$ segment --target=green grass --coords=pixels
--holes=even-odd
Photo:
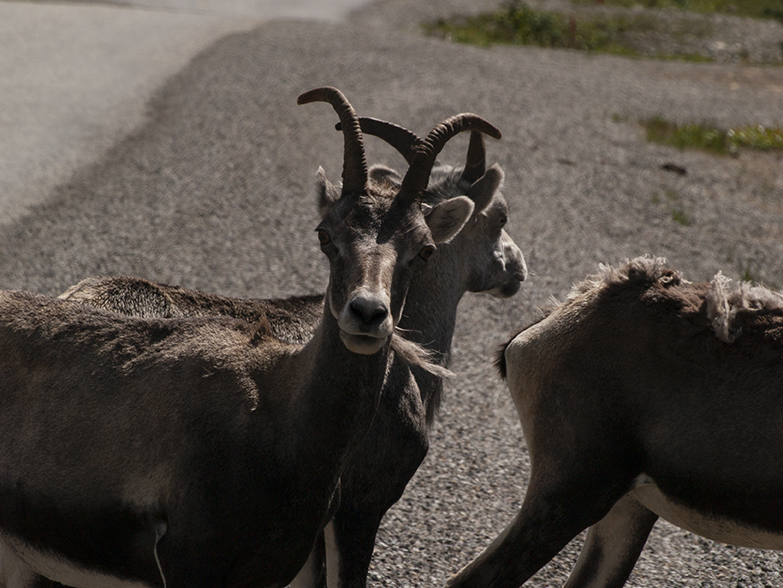
[[[781,290],[780,284],[774,281],[767,280],[761,271],[754,267],[758,264],[751,262],[747,262],[744,267],[738,267],[739,276],[741,280],[753,283],[755,285],[761,285],[770,289],[778,291]]]
[[[427,34],[443,37],[456,42],[488,46],[494,44],[536,45],[544,47],[553,47],[592,50],[621,50],[614,47],[608,27],[604,24],[599,25],[578,23],[573,19],[559,13],[547,12],[534,10],[521,3],[510,3],[498,12],[470,17],[456,17],[449,19],[442,19],[423,25]]]
[[[703,46],[695,45],[697,53],[668,49],[671,53],[653,49],[661,39],[669,39],[668,47],[685,41],[693,47],[694,40],[713,37],[714,22],[706,20],[681,19],[661,18],[656,11],[628,11],[613,15],[591,11],[568,14],[533,9],[526,5],[524,0],[506,0],[498,11],[471,16],[455,16],[421,24],[424,33],[456,42],[487,47],[496,44],[533,45],[549,48],[563,48],[625,56],[705,62],[714,61],[714,55]],[[783,22],[783,0],[571,0],[576,3],[589,6],[609,4],[625,7],[673,8],[702,13],[720,12],[760,18],[774,18]],[[733,58],[746,62],[751,58],[747,51],[739,51]]]
[[[674,221],[682,226],[691,226],[692,222],[685,212],[679,209],[674,209],[671,214]]]
[[[533,45],[550,48],[564,48],[634,57],[646,56],[634,49],[624,36],[630,33],[640,33],[661,32],[662,23],[648,14],[582,17],[578,18],[560,13],[535,10],[529,7],[520,0],[509,0],[498,12],[469,16],[458,16],[423,24],[422,28],[426,34],[461,43],[488,46],[496,44]],[[706,57],[689,54],[670,55],[658,54],[651,57],[663,59],[676,59],[694,61],[711,61]]]
[[[670,212],[671,217],[674,222],[684,227],[692,226],[693,222],[692,220],[685,211],[679,208],[672,208]],[[668,188],[665,189],[663,194],[666,200],[672,205],[680,200],[680,194],[674,190]],[[658,205],[666,203],[662,201],[660,193],[655,192],[652,197],[652,203]]]
[[[760,284],[759,278],[756,272],[751,269],[749,265],[741,272],[740,278],[742,281],[751,282],[755,284]]]
[[[728,139],[731,144],[740,147],[746,147],[751,149],[768,151],[775,150],[783,150],[783,129],[777,128],[766,128],[760,125],[741,128],[731,129],[727,132]]]
[[[679,149],[698,149],[720,155],[733,153],[742,148],[765,151],[783,150],[783,129],[777,128],[766,128],[760,125],[735,128],[724,130],[705,124],[688,124],[682,125],[668,121],[660,117],[642,121],[642,125],[646,128],[648,140],[661,144],[673,146]]]
[[[766,19],[775,19],[783,22],[783,0],[572,0],[580,4],[587,5],[611,5],[625,7],[641,6],[647,8],[673,8],[691,12],[704,13],[719,13]]]

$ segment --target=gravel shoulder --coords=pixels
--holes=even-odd
[[[733,159],[648,144],[636,120],[661,114],[676,121],[706,120],[721,126],[755,124],[783,126],[783,68],[645,61],[534,48],[460,46],[420,36],[415,25],[422,19],[497,5],[485,0],[382,0],[354,13],[342,24],[282,20],[222,38],[167,81],[150,104],[147,122],[116,144],[96,164],[80,169],[27,215],[0,227],[0,274],[4,287],[55,294],[88,275],[124,273],[233,295],[274,296],[321,291],[329,276],[315,237],[314,171],[322,164],[333,181],[340,177],[342,142],[333,130],[334,114],[326,105],[295,106],[298,93],[325,84],[341,87],[360,113],[385,118],[422,134],[453,113],[472,110],[503,129],[503,141],[488,143],[488,157],[506,170],[505,193],[512,211],[508,230],[524,252],[532,275],[515,298],[503,301],[468,294],[460,308],[452,366],[458,377],[448,387],[427,460],[381,528],[370,580],[376,586],[436,586],[471,559],[512,519],[523,497],[530,465],[513,405],[490,365],[496,347],[512,332],[535,319],[552,296],[562,299],[572,284],[604,263],[616,264],[642,253],[663,256],[690,280],[706,280],[720,270],[734,279],[747,272],[770,284],[783,288],[783,162],[780,155],[742,153]],[[659,522],[628,584],[634,587],[783,586],[783,558],[774,553],[720,546]],[[579,538],[530,582],[531,586],[562,586],[581,545]],[[387,147],[369,139],[368,159],[401,168],[404,161]],[[456,162],[463,158],[468,138],[453,140],[441,158]],[[684,176],[663,170],[669,162],[688,170]],[[690,219],[687,226],[672,219],[676,209]]]

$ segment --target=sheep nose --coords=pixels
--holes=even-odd
[[[376,298],[366,297],[358,297],[350,302],[350,310],[361,323],[369,328],[376,326],[383,322],[387,317],[389,313],[388,307],[383,301]]]
[[[528,270],[523,257],[515,274],[515,278],[520,282],[525,281],[528,275]]]

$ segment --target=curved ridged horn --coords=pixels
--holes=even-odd
[[[432,130],[418,149],[413,162],[410,166],[403,180],[399,198],[404,199],[403,203],[410,202],[420,197],[428,185],[429,177],[436,158],[447,142],[457,134],[466,130],[477,131],[488,135],[496,139],[500,139],[502,135],[499,129],[478,115],[468,113],[464,113],[452,117],[441,123]]]
[[[484,175],[486,171],[486,151],[484,138],[482,133],[477,131],[471,131],[469,144],[465,167],[460,178],[471,184],[472,184]]]
[[[408,164],[412,164],[418,146],[422,143],[422,139],[410,130],[390,122],[370,117],[360,117],[359,120],[361,129],[363,133],[375,136],[381,139],[397,150],[405,159]],[[336,130],[342,130],[341,122],[335,125]]]
[[[335,88],[329,87],[322,87],[307,92],[299,96],[297,103],[301,105],[317,101],[327,102],[331,104],[338,115],[342,124],[344,140],[344,156],[342,180],[343,182],[342,193],[355,192],[366,192],[368,181],[368,171],[360,123],[355,111],[342,92]]]

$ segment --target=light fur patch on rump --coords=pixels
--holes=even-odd
[[[730,343],[735,341],[741,332],[741,327],[737,320],[738,316],[747,316],[748,314],[773,311],[783,311],[783,294],[744,281],[732,286],[732,280],[719,272],[711,281],[711,286],[707,298],[707,317],[720,340]]]

